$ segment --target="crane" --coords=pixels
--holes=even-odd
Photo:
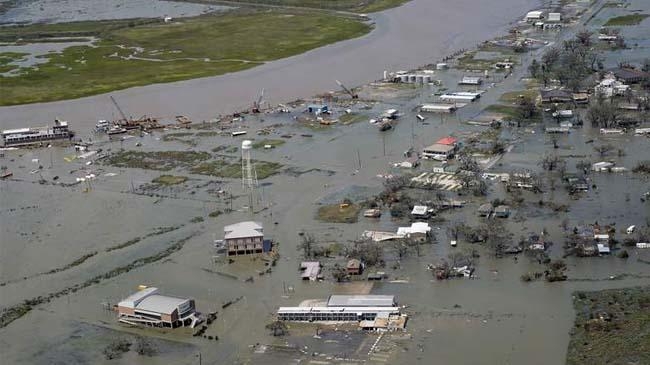
[[[358,99],[358,95],[354,93],[342,84],[339,80],[335,80],[338,85],[348,94],[350,95],[352,99]]]
[[[110,95],[110,98],[113,103],[119,112],[124,121],[128,121],[128,119],[125,114],[120,107],[112,95]]]
[[[254,113],[260,113],[261,104],[263,100],[264,94],[264,88],[262,88],[258,100],[253,102],[253,106],[251,111]]]

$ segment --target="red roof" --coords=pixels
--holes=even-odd
[[[458,141],[456,138],[452,137],[445,137],[436,142],[436,144],[451,145],[455,145]]]

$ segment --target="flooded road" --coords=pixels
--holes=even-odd
[[[248,107],[264,87],[266,100],[272,103],[285,102],[297,98],[337,89],[336,78],[350,87],[381,78],[384,70],[407,69],[438,60],[458,49],[472,47],[479,42],[504,32],[513,21],[521,18],[525,12],[539,5],[539,0],[502,0],[498,1],[478,0],[415,0],[401,7],[370,15],[377,27],[367,36],[323,47],[297,56],[271,62],[255,68],[232,74],[165,84],[138,87],[112,93],[128,115],[137,116],[146,114],[158,117],[171,117],[182,114],[199,121]],[[0,108],[0,129],[43,124],[57,117],[69,121],[72,127],[85,135],[99,119],[110,119],[116,112],[106,94],[73,100]]]

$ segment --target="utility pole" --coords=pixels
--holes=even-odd
[[[359,149],[357,149],[357,154],[359,169],[363,168],[362,167],[362,165],[360,155]]]

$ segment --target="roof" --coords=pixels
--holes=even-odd
[[[488,203],[486,203],[479,206],[478,211],[483,212],[490,212],[494,209],[493,208],[492,204]]]
[[[613,71],[614,75],[618,78],[627,79],[646,78],[650,75],[646,72],[644,72],[639,70],[628,68],[621,68]]]
[[[510,209],[511,208],[507,205],[500,205],[495,208],[495,212],[508,212]]]
[[[418,205],[414,206],[412,211],[411,214],[416,215],[423,215],[427,213],[428,208],[427,206],[423,206]]]
[[[350,259],[347,264],[347,268],[352,269],[360,268],[361,266],[361,261],[357,259]]]
[[[549,13],[548,16],[548,21],[560,21],[561,19],[561,13]]]
[[[333,313],[331,312],[340,313],[377,313],[382,312],[399,313],[400,309],[399,307],[389,306],[358,306],[334,307],[313,307],[279,307],[278,314],[289,313]]]
[[[310,278],[316,279],[320,273],[320,262],[314,261],[306,261],[308,262],[303,262],[301,263],[300,268],[304,270],[301,275],[302,278]]]
[[[185,298],[181,298],[169,296],[160,295],[154,294],[156,295],[151,295],[145,298],[137,305],[136,309],[141,310],[159,313],[170,314],[180,306],[189,301],[191,299]]]
[[[541,94],[542,98],[572,98],[572,93],[566,90],[558,89],[553,89],[549,90],[541,90]]]
[[[544,11],[531,11],[527,13],[526,18],[540,18],[542,16],[543,12]]]
[[[224,238],[229,239],[249,237],[263,237],[263,227],[260,223],[252,221],[245,221],[234,224],[228,225],[224,227]]]
[[[422,151],[429,152],[447,153],[449,152],[453,150],[454,150],[455,146],[440,144],[437,143],[427,147]]]
[[[4,135],[11,134],[28,133],[33,130],[29,128],[20,128],[18,129],[11,129],[3,130],[2,133]]]
[[[449,145],[455,145],[458,141],[458,139],[450,136],[448,136],[437,141],[436,144]]]
[[[431,228],[427,222],[413,222],[410,227],[398,227],[397,234],[399,236],[407,236],[414,233],[419,233],[426,234],[430,232]]]
[[[601,253],[610,253],[610,249],[609,245],[605,244],[603,244],[599,243],[598,245],[597,243],[598,252]]]
[[[330,307],[393,307],[395,304],[395,296],[391,295],[329,295],[327,306]]]
[[[158,288],[154,287],[149,287],[142,290],[136,292],[132,294],[118,303],[118,306],[126,307],[131,308],[135,308],[142,300],[151,295],[158,293]]]

